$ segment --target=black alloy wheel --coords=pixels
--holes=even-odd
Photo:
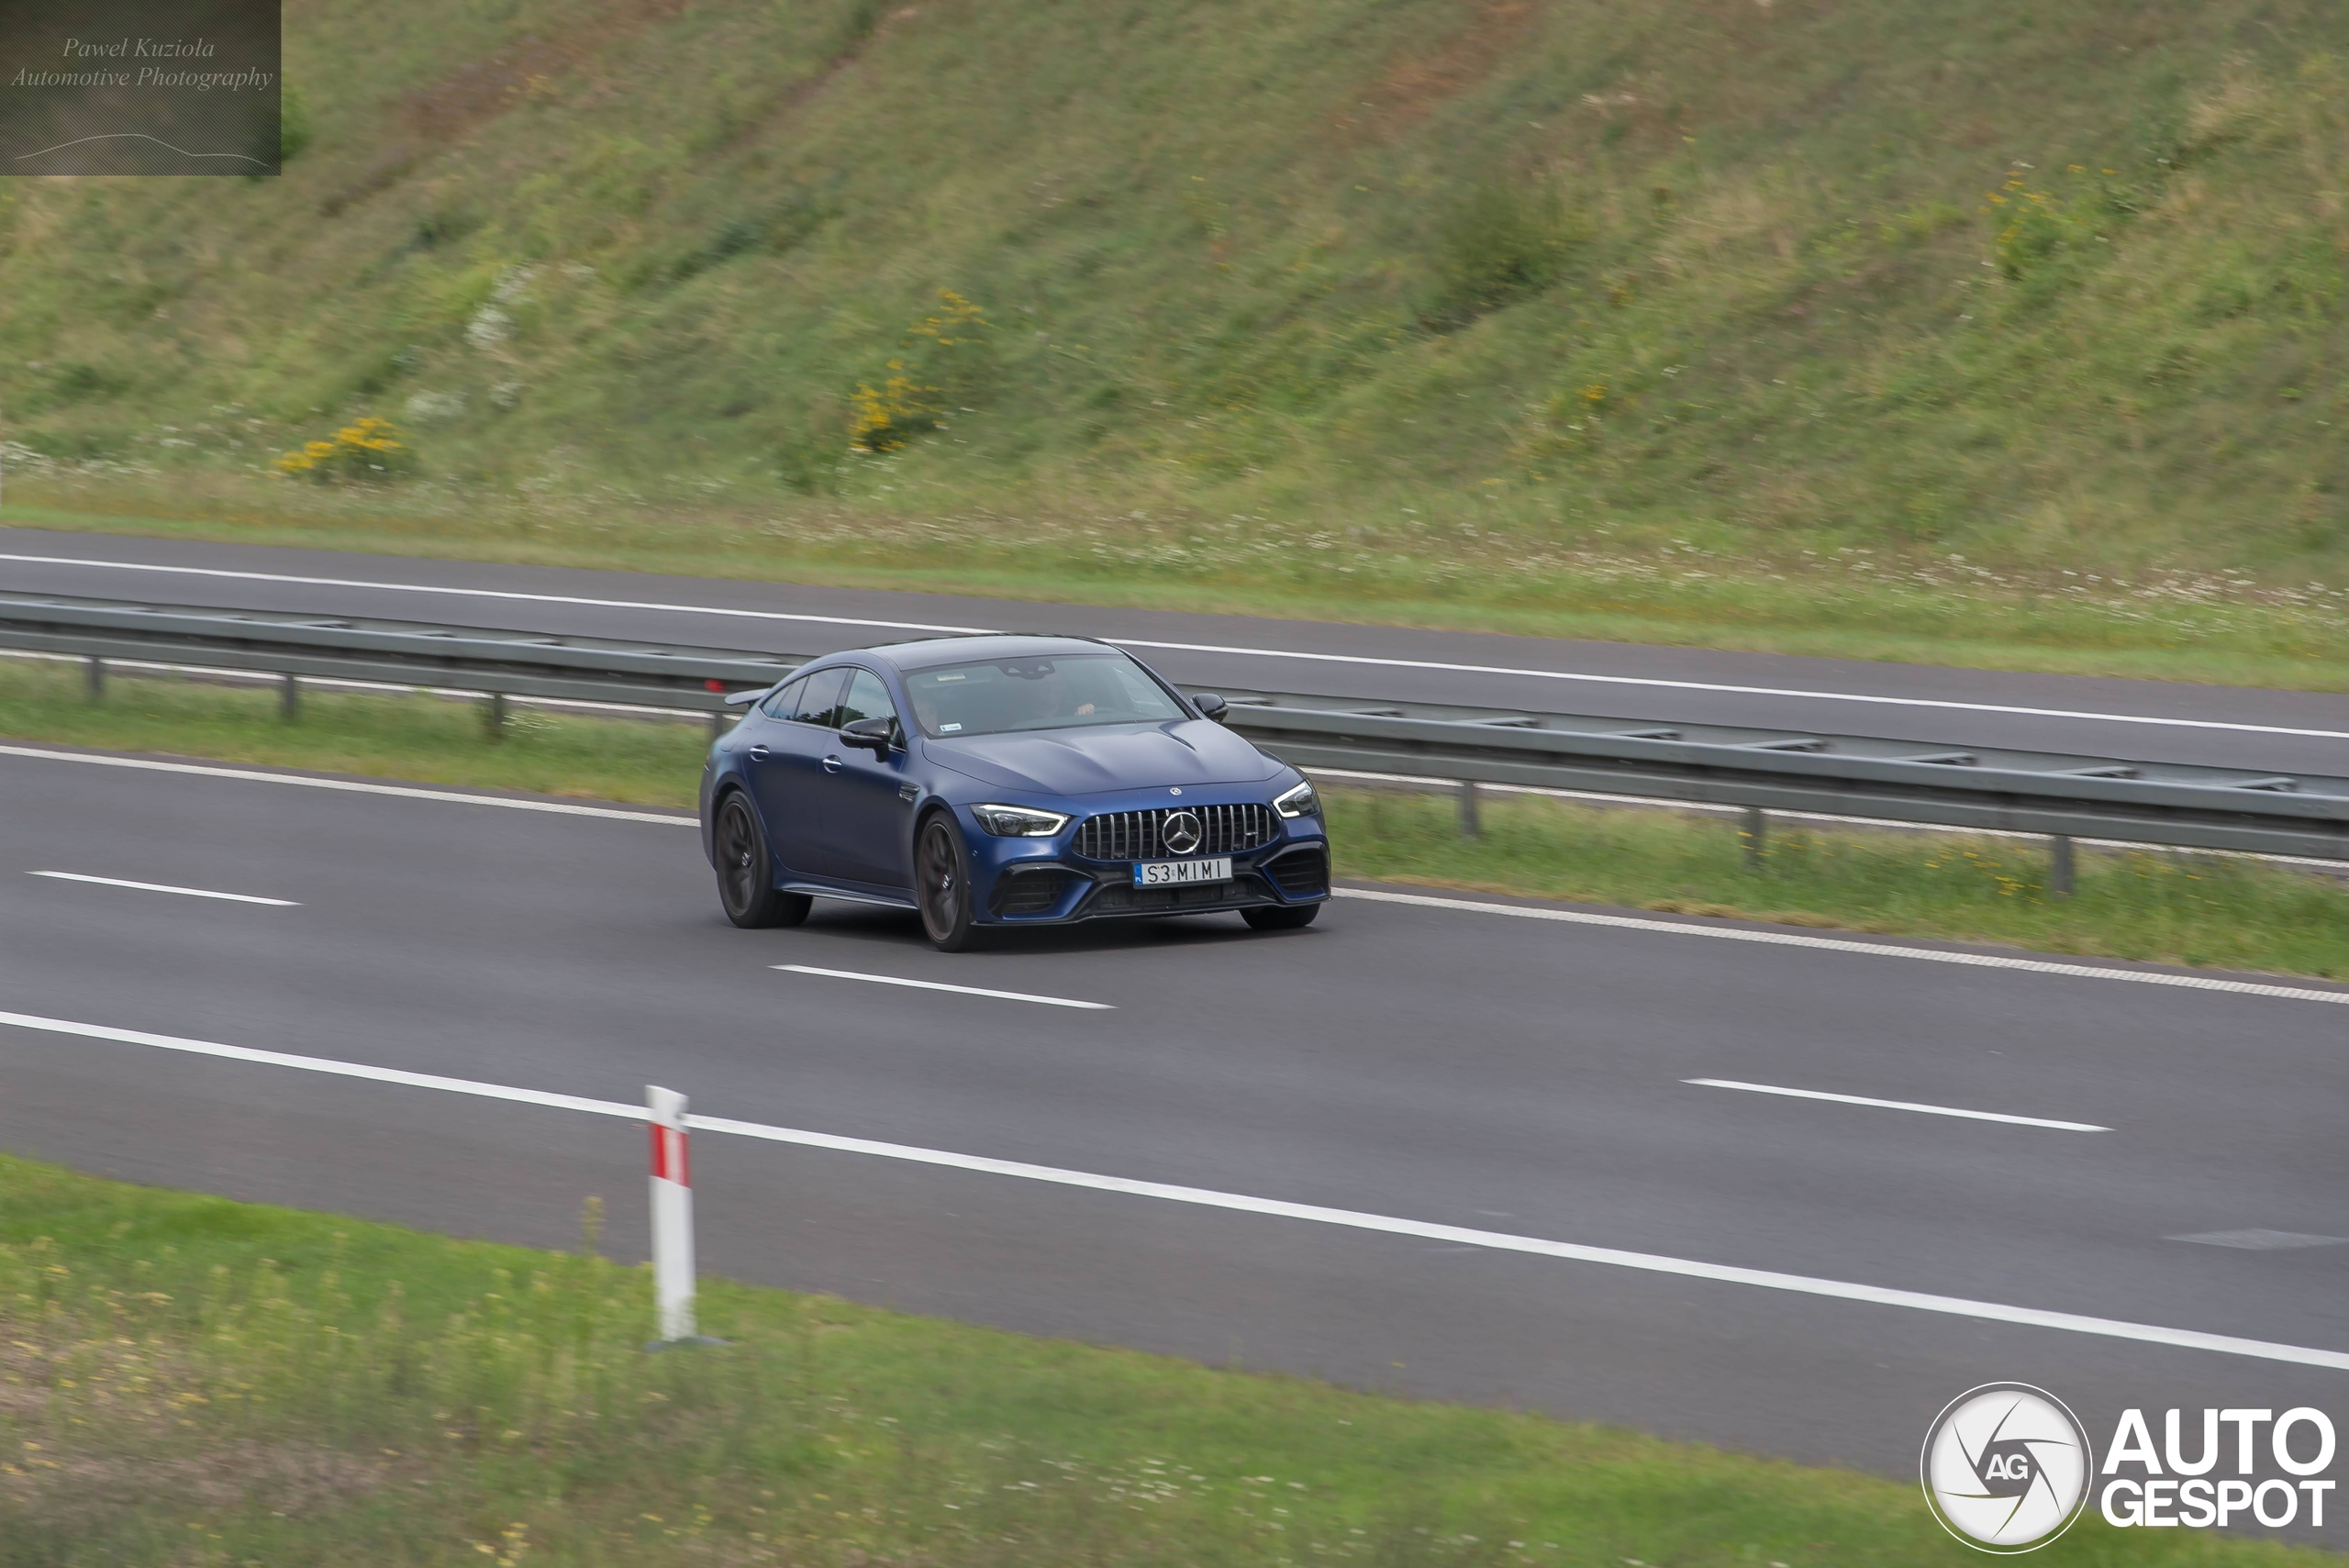
[[[972,946],[975,936],[967,847],[955,821],[942,811],[930,817],[923,827],[917,848],[917,894],[926,936],[940,951],[959,952]]]
[[[1290,930],[1302,929],[1313,923],[1321,906],[1317,903],[1299,906],[1258,906],[1244,908],[1240,912],[1250,928],[1261,930]]]
[[[760,823],[743,794],[729,791],[719,806],[713,833],[721,904],[729,919],[738,927],[751,929],[796,926],[807,918],[813,900],[807,895],[786,893],[774,887],[773,862]]]

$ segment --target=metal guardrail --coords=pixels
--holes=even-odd
[[[1228,692],[1227,724],[1294,765],[1424,775],[1475,784],[1513,784],[2034,834],[2349,861],[2349,780],[1979,747],[1959,750],[1868,737],[1622,719],[1427,704],[1386,704],[1276,693]],[[727,692],[774,684],[807,658],[370,619],[221,610],[24,595],[0,595],[0,645],[78,657],[101,673],[107,660],[263,672],[284,679],[290,700],[303,676],[681,709],[723,716]]]
[[[1415,705],[1383,705],[1265,694],[1225,694],[1232,705],[1226,722],[1294,765],[1360,770],[1934,825],[2349,861],[2349,780],[1979,747],[1961,750],[1867,737]]]
[[[108,661],[143,662],[300,677],[438,687],[475,692],[690,710],[723,716],[726,692],[774,684],[809,658],[376,619],[241,611],[15,594],[0,595],[0,645],[93,660],[94,674]]]

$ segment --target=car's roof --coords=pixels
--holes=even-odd
[[[902,672],[960,663],[1008,659],[1096,654],[1117,651],[1103,643],[1084,639],[1048,636],[991,635],[930,639],[885,645],[861,651],[865,655],[886,660]]]

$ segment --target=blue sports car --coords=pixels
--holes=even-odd
[[[1329,895],[1329,850],[1315,790],[1302,776],[1222,726],[1222,698],[1184,695],[1138,660],[1110,644],[1071,638],[988,636],[925,639],[824,656],[751,701],[751,712],[711,747],[699,797],[704,839],[728,918],[742,928],[797,925],[817,895],[918,908],[929,939],[942,951],[963,951],[982,929],[1064,923],[1105,917],[1236,911],[1260,930],[1306,927]]]

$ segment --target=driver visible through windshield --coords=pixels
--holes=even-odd
[[[1121,653],[1108,651],[980,662],[908,673],[906,683],[917,722],[927,736],[944,739],[1086,726],[1160,722],[1189,717],[1152,677]]]

